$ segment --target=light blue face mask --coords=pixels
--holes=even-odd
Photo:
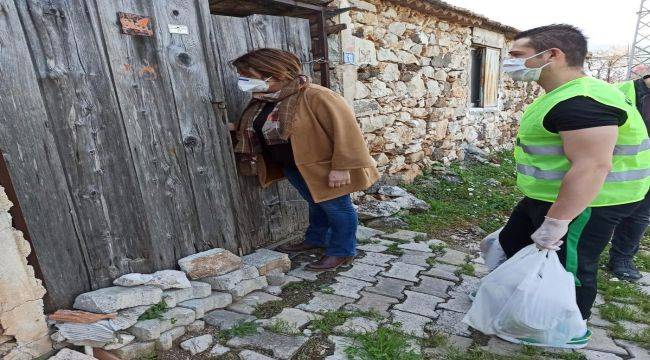
[[[258,79],[240,76],[238,80],[238,86],[240,90],[247,92],[264,92],[268,91],[269,87],[268,80],[272,78],[270,77],[265,80]]]
[[[544,53],[549,50],[545,50],[527,58],[513,58],[504,60],[503,65],[503,71],[508,75],[515,81],[525,81],[527,82],[538,81],[541,74],[543,68],[550,64],[550,62],[543,65],[543,66],[536,68],[530,68],[526,67],[525,62],[529,59],[533,58]]]

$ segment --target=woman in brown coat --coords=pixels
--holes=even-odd
[[[235,153],[240,174],[258,176],[261,186],[266,187],[276,181],[286,178],[309,204],[309,225],[303,243],[282,246],[280,250],[288,252],[298,252],[321,248],[325,248],[325,256],[306,267],[314,271],[330,270],[350,263],[356,253],[356,232],[358,221],[349,193],[366,189],[380,177],[352,111],[340,95],[326,88],[311,83],[308,77],[301,74],[301,65],[299,59],[291,53],[275,49],[257,49],[232,61],[240,76],[239,83],[240,90],[253,92],[253,98],[243,113],[238,125],[233,125],[231,130],[236,131]]]

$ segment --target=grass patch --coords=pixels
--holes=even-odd
[[[512,152],[495,153],[494,160],[500,164],[498,168],[492,165],[475,162],[462,164],[458,163],[452,164],[450,170],[458,176],[459,182],[434,173],[426,173],[412,184],[404,185],[404,188],[426,202],[431,206],[431,210],[421,213],[414,213],[402,217],[408,222],[410,230],[424,232],[433,235],[444,236],[446,231],[452,228],[460,228],[472,225],[477,225],[486,231],[491,232],[502,226],[505,219],[521,196],[515,185],[516,181],[514,162]],[[434,186],[417,185],[435,178],[440,181]]]
[[[650,349],[650,328],[647,328],[640,332],[636,333],[632,333],[628,331],[621,324],[616,324],[609,328],[609,332],[612,337],[625,340],[631,341],[647,349]]]
[[[157,353],[153,352],[149,352],[151,353],[148,353],[139,357],[138,356],[138,360],[157,360],[158,358],[158,357]]]
[[[376,332],[356,335],[354,337],[354,345],[347,348],[345,351],[349,358],[358,358],[364,360],[418,360],[422,358],[419,354],[415,353],[410,347],[409,340],[413,338],[405,334],[396,327],[380,327]]]
[[[424,235],[418,235],[412,240],[415,242],[423,242],[428,240],[428,236]]]
[[[442,332],[436,330],[427,335],[426,337],[419,340],[422,347],[429,348],[436,348],[441,347],[447,345],[448,341],[448,335]]]
[[[246,322],[241,322],[232,328],[230,329],[219,331],[218,335],[217,335],[220,340],[225,341],[229,340],[234,337],[240,337],[250,335],[257,333],[258,326],[255,322],[250,321]]]
[[[457,276],[459,276],[463,274],[471,276],[475,276],[475,270],[474,266],[470,263],[466,263],[462,265],[453,273]]]
[[[400,247],[399,249],[398,244],[399,243],[395,242],[387,246],[387,248],[384,252],[384,253],[393,255],[400,256],[404,254],[404,252]]]
[[[326,335],[330,335],[335,327],[343,324],[348,319],[356,317],[364,317],[369,319],[378,320],[382,318],[380,314],[375,311],[363,311],[357,310],[351,311],[338,310],[334,311],[327,311],[320,314],[322,318],[313,320],[309,326],[312,330],[321,332]]]
[[[650,319],[629,306],[626,305],[620,306],[613,303],[607,303],[600,306],[600,314],[602,318],[611,322],[616,322],[622,320],[644,323],[650,323]]]
[[[334,294],[334,292],[335,292],[333,288],[329,286],[322,286],[319,291],[325,294]]]
[[[298,329],[297,329],[291,324],[285,320],[280,319],[276,319],[267,326],[267,330],[275,333],[289,335],[296,335],[300,333]]]
[[[379,244],[380,242],[381,241],[375,238],[369,238],[367,239],[359,239],[358,238],[357,243],[362,245],[365,244]]]
[[[285,300],[274,300],[261,304],[257,304],[254,309],[252,315],[258,318],[268,318],[276,315],[280,313],[285,306]]]
[[[441,243],[439,244],[431,244],[429,247],[432,251],[435,256],[441,256],[445,254],[446,252],[446,245]]]
[[[160,302],[152,306],[148,309],[141,315],[138,318],[138,320],[149,320],[162,318],[162,314],[167,310],[170,309],[165,301],[166,300],[161,300]]]

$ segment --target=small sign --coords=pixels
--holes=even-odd
[[[118,12],[119,23],[120,23],[122,33],[127,35],[142,36],[151,37],[154,35],[153,28],[153,18],[135,14],[128,13]]]
[[[170,24],[168,25],[169,33],[174,34],[178,34],[187,35],[189,34],[189,30],[187,26],[185,25],[180,25]]]
[[[343,60],[344,64],[355,64],[355,54],[350,52],[344,52],[343,55]]]

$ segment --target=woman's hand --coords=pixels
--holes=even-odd
[[[351,183],[350,174],[349,170],[331,170],[329,174],[329,187],[334,188],[338,188],[342,186],[347,185]]]

